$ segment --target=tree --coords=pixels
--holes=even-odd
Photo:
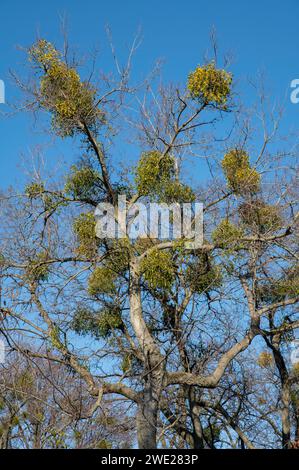
[[[257,429],[269,424],[262,418],[249,420],[251,404],[245,395],[250,388],[248,377],[260,366],[249,364],[253,371],[243,370],[248,364],[246,357],[253,343],[259,345],[273,335],[276,325],[273,315],[288,318],[287,331],[293,331],[298,325],[295,307],[298,302],[297,202],[295,189],[295,153],[274,146],[280,117],[267,114],[265,100],[261,95],[261,132],[252,130],[250,119],[233,101],[232,75],[219,67],[215,60],[204,63],[191,72],[183,87],[168,86],[155,89],[148,79],[143,86],[132,87],[129,82],[133,45],[127,65],[122,69],[118,64],[119,80],[105,79],[97,86],[80,78],[78,64],[72,62],[47,41],[39,40],[28,51],[34,77],[23,87],[30,98],[26,107],[51,115],[51,131],[60,138],[72,139],[80,145],[81,158],[73,165],[66,176],[52,179],[37,171],[22,195],[10,194],[2,199],[1,247],[2,259],[2,327],[8,340],[18,344],[21,330],[31,339],[29,357],[38,349],[41,357],[70,369],[84,384],[96,408],[107,395],[115,402],[117,396],[134,405],[139,448],[155,448],[159,445],[198,448],[226,445],[251,447],[268,445],[249,438],[253,426]],[[94,209],[101,203],[110,203],[117,212],[119,196],[127,196],[127,210],[134,214],[135,202],[190,203],[200,199],[204,206],[204,244],[195,250],[189,239],[160,241],[157,237],[130,239],[96,238]],[[112,144],[129,135],[140,150],[140,158],[131,167],[122,168]],[[209,175],[201,186],[195,173],[192,186],[187,178],[186,157],[194,159],[196,167],[209,169]],[[230,128],[227,139],[204,133],[205,129],[216,129],[226,118]],[[286,410],[291,404],[282,388],[282,427],[285,434]],[[131,113],[132,103],[139,103],[139,113]],[[291,437],[287,434],[282,441],[284,447]]]

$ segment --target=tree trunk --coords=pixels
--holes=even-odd
[[[140,284],[140,271],[137,260],[131,261],[130,268],[130,319],[141,351],[144,359],[144,387],[142,397],[138,406],[137,421],[137,426],[138,446],[142,449],[155,449],[157,446],[157,421],[160,397],[164,373],[164,359],[157,345],[148,328],[143,316],[142,308]]]
[[[196,402],[196,398],[195,394],[194,387],[190,387],[189,390],[189,396],[188,398],[189,400],[191,419],[193,427],[193,442],[194,440],[193,447],[194,449],[198,449],[209,448],[209,446],[205,444],[201,422],[199,417],[200,415],[200,408],[197,404]]]
[[[290,424],[290,395],[289,384],[287,383],[283,383],[282,386],[282,392],[281,396],[282,400],[282,445],[284,449],[288,449],[290,446],[291,441],[290,430],[291,425]]]
[[[138,406],[137,421],[137,431],[138,445],[139,449],[157,449],[157,426],[158,406],[158,402],[154,388],[148,380],[142,395],[142,400]]]
[[[273,338],[272,348],[276,365],[278,369],[280,377],[281,385],[281,395],[282,409],[281,413],[282,429],[282,448],[286,449],[290,448],[291,444],[291,427],[290,410],[291,402],[290,389],[289,376],[287,368],[283,357],[278,347],[280,346],[275,344],[275,338]]]

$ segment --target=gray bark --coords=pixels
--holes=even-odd
[[[139,449],[156,449],[157,445],[157,427],[158,405],[157,398],[153,389],[149,381],[146,385],[142,395],[142,399],[138,407],[137,420],[137,431],[138,445]]]
[[[140,277],[138,262],[131,262],[130,271],[130,313],[131,323],[133,328],[141,351],[143,355],[144,369],[144,388],[138,405],[137,426],[138,446],[142,449],[155,449],[157,446],[157,421],[159,406],[159,401],[164,373],[164,359],[158,347],[150,333],[143,317],[140,287],[139,283]]]

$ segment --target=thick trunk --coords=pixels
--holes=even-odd
[[[284,449],[286,449],[290,447],[291,440],[290,431],[291,426],[290,423],[290,392],[288,383],[283,383],[282,388],[282,445]]]
[[[143,394],[143,398],[141,402],[138,407],[137,420],[137,431],[138,445],[139,449],[155,449],[157,446],[157,427],[158,405],[158,401],[155,392],[154,387],[148,382],[145,387]]]
[[[148,328],[143,316],[142,307],[140,283],[140,272],[137,260],[131,262],[130,269],[130,318],[144,361],[144,386],[143,393],[138,406],[137,421],[138,446],[142,449],[155,449],[157,446],[157,419],[159,406],[159,402],[164,374],[164,359],[157,345]]]
[[[282,448],[287,449],[291,447],[291,419],[290,415],[291,407],[291,398],[289,376],[288,370],[283,356],[280,350],[280,345],[281,335],[275,335],[271,341],[264,337],[266,344],[272,349],[275,362],[277,368],[279,373],[281,385],[281,417],[282,439]],[[270,318],[269,323],[270,328],[273,328],[273,322]]]
[[[283,357],[276,344],[274,339],[272,348],[276,365],[278,369],[280,377],[281,385],[281,395],[282,409],[281,413],[282,429],[282,445],[283,449],[288,449],[291,445],[291,427],[290,410],[291,404],[290,387],[288,371]]]
[[[148,355],[155,354],[161,361],[162,357],[158,347],[148,328],[143,316],[142,307],[140,281],[140,276],[139,267],[136,262],[131,262],[130,271],[130,320],[140,348],[144,355],[146,361],[148,357]]]
[[[204,438],[203,431],[200,419],[200,407],[197,405],[194,387],[189,387],[189,399],[190,411],[193,428],[193,448],[197,449],[210,448],[205,442]]]

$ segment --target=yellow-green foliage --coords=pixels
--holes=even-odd
[[[276,283],[274,283],[270,282],[266,284],[264,283],[257,286],[256,293],[258,301],[262,303],[267,303],[267,304],[275,302],[282,300],[282,299],[281,295],[277,294],[276,289]]]
[[[28,185],[27,185],[25,189],[25,193],[28,198],[33,199],[34,199],[42,195],[44,191],[44,185],[41,183],[32,183]]]
[[[180,203],[185,203],[183,202],[189,203],[194,202],[196,197],[192,189],[188,186],[183,184],[176,180],[175,181],[171,181],[166,184],[164,188],[163,195],[163,201],[167,203],[177,202]]]
[[[111,442],[106,439],[101,439],[95,446],[96,449],[111,449],[112,447],[112,446]]]
[[[112,241],[111,245],[108,250],[107,264],[111,270],[118,274],[121,274],[128,269],[129,264],[132,252],[132,247],[128,239],[120,239],[115,241]]]
[[[292,372],[294,376],[299,377],[299,362],[298,362],[294,364],[292,368]]]
[[[71,323],[71,328],[77,333],[83,336],[89,334],[97,338],[106,337],[110,335],[112,331],[117,329],[122,330],[123,328],[123,322],[121,317],[121,313],[119,308],[112,305],[98,312],[94,312],[89,310],[85,308],[80,308],[76,311],[73,319]]]
[[[222,247],[226,247],[237,244],[236,243],[243,235],[243,230],[239,228],[231,222],[226,218],[222,220],[218,226],[212,234],[212,238],[214,243]]]
[[[5,256],[0,252],[0,268],[3,268],[5,266],[6,262]]]
[[[266,284],[261,284],[258,288],[257,292],[260,301],[264,303],[272,303],[280,301],[288,297],[294,297],[299,296],[299,273],[297,267],[293,270],[286,274],[284,278],[278,279],[272,279]]]
[[[138,193],[142,195],[148,195],[154,192],[160,192],[162,187],[171,180],[175,173],[175,162],[173,157],[169,155],[162,156],[161,152],[155,151],[147,152],[142,154],[136,169],[136,182]]]
[[[148,237],[146,238],[141,238],[137,239],[133,246],[135,251],[140,255],[150,248],[151,248],[156,244],[160,243],[160,240],[158,239]]]
[[[171,253],[162,250],[154,249],[142,260],[140,267],[144,278],[152,289],[158,288],[165,289],[167,290],[170,289],[175,279],[175,268],[172,259]]]
[[[194,292],[198,293],[207,292],[221,285],[222,279],[221,271],[219,266],[215,266],[214,262],[208,254],[204,253],[195,257],[195,258],[189,265],[186,270],[185,275],[185,281],[187,286]]]
[[[278,230],[282,225],[282,220],[279,213],[279,209],[275,206],[269,205],[260,200],[255,200],[255,201],[243,203],[239,208],[239,213],[242,221],[246,226],[250,227],[253,231],[262,233],[274,231]]]
[[[78,245],[77,250],[78,254],[88,257],[93,257],[97,252],[98,245],[98,241],[95,230],[96,222],[93,213],[83,213],[74,220],[73,229],[78,241]]]
[[[298,390],[292,390],[290,394],[291,400],[296,407],[299,406],[299,395]],[[299,365],[299,362],[298,362],[293,365],[295,366]]]
[[[79,130],[83,122],[90,126],[94,125],[102,115],[95,107],[95,100],[96,90],[91,87],[88,83],[81,81],[77,71],[73,68],[68,66],[62,59],[60,53],[56,50],[52,44],[44,40],[39,40],[29,51],[29,57],[42,73],[40,81],[40,105],[49,111],[53,114],[53,124],[56,131],[63,136],[72,135],[74,132]]]
[[[229,188],[237,194],[243,194],[247,192],[255,193],[259,190],[260,184],[260,176],[258,172],[254,169],[250,167],[249,156],[246,151],[239,149],[232,149],[225,155],[222,161],[222,166],[224,173],[226,177]]]
[[[85,166],[81,168],[79,168],[75,165],[71,167],[71,171],[70,175],[68,175],[66,183],[65,188],[66,193],[77,199],[85,199],[92,200],[96,199],[99,194],[101,190],[102,184],[102,180],[100,174],[95,170],[89,166]]]
[[[33,62],[39,66],[41,66],[46,70],[52,66],[50,65],[61,58],[60,54],[53,45],[49,42],[41,38],[35,45],[30,48],[29,53],[29,59]]]
[[[191,202],[195,200],[195,196],[192,189],[175,179],[175,159],[168,154],[164,156],[159,151],[151,151],[142,154],[137,166],[135,179],[139,195],[150,196],[155,199],[161,200],[166,203],[177,202]]]
[[[111,310],[107,309],[102,311],[99,316],[97,324],[99,332],[100,337],[106,337],[110,335],[108,334],[111,334],[113,330],[122,330],[123,328],[123,324],[120,312],[118,309]]]
[[[50,333],[50,337],[52,345],[55,348],[60,349],[61,346],[60,337],[59,327],[56,325],[51,329]]]
[[[262,352],[261,352],[257,360],[258,365],[263,368],[267,368],[271,366],[273,363],[273,357],[271,353],[264,351]]]
[[[12,385],[15,394],[18,399],[22,400],[32,394],[34,390],[35,384],[35,380],[34,376],[31,372],[30,369],[22,369],[19,374],[12,379],[13,381]]]
[[[277,293],[282,296],[287,296],[294,297],[299,296],[299,277],[293,279],[289,279],[278,282],[276,289]]]
[[[70,325],[73,330],[77,333],[81,335],[91,334],[95,334],[95,330],[97,330],[96,318],[94,312],[84,307],[79,307],[75,312]]]
[[[47,264],[47,260],[49,259],[48,253],[46,252],[39,252],[33,260],[31,260],[28,266],[26,275],[27,275],[30,280],[35,281],[45,281],[48,279],[49,273],[49,264]]]
[[[134,245],[134,249],[136,250],[138,254],[141,254],[150,248],[152,248],[157,241],[157,239],[152,239],[149,237],[145,238],[143,238],[137,239]]]
[[[131,354],[128,354],[128,353],[124,355],[121,364],[121,368],[124,373],[128,372],[130,370],[131,366]]]
[[[17,391],[25,393],[31,391],[34,384],[34,378],[29,370],[23,370],[17,377],[14,383],[14,386]]]
[[[214,104],[218,106],[224,107],[230,94],[232,81],[232,75],[224,70],[216,68],[214,61],[204,66],[198,66],[193,72],[189,74],[187,86],[192,98],[198,99],[205,104]]]
[[[274,289],[277,295],[283,297],[289,296],[290,297],[294,297],[299,296],[299,270],[298,266],[294,266],[296,267],[289,271],[284,279],[280,279],[275,285]]]
[[[55,429],[51,428],[50,428],[49,432],[48,441],[51,446],[55,448],[63,449],[66,448],[65,437],[65,431],[61,430],[62,431],[56,431]]]
[[[89,294],[93,296],[100,294],[113,294],[115,291],[115,282],[116,274],[113,270],[108,267],[102,266],[103,267],[98,267],[94,270],[89,279],[88,284],[88,290]]]
[[[41,199],[43,202],[45,211],[50,211],[54,210],[58,208],[61,202],[60,202],[55,194],[51,194],[45,190],[43,183],[31,183],[26,186],[25,191],[25,195],[30,199]]]

